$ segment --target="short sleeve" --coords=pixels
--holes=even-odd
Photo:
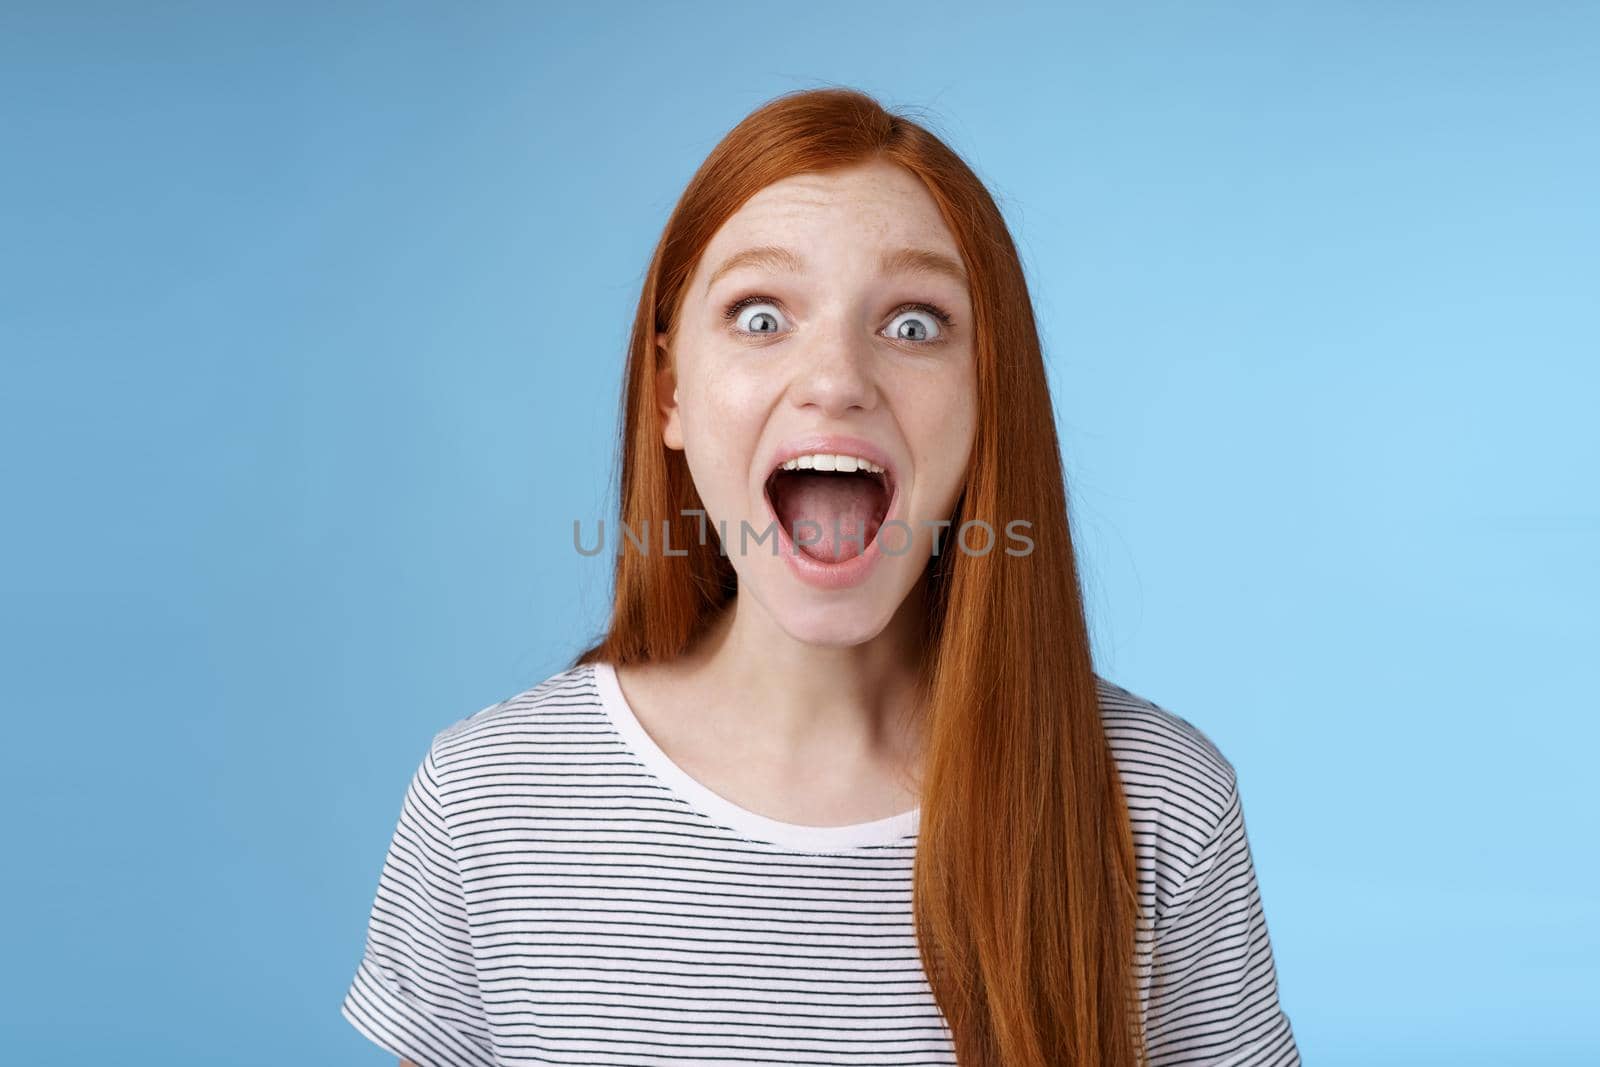
[[[391,1053],[425,1067],[492,1067],[494,1060],[471,947],[461,877],[443,807],[433,744],[411,779],[381,873],[367,931],[364,953],[341,1007],[341,1014],[365,1036]]]
[[[1145,1020],[1149,1067],[1299,1067],[1300,1058],[1290,1021],[1280,1005],[1273,955],[1235,778],[1219,824],[1210,832],[1188,874],[1156,920],[1150,995]]]

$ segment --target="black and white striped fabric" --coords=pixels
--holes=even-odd
[[[610,664],[580,664],[437,733],[412,778],[378,883],[363,955],[340,1010],[351,1024],[386,1051],[426,1067],[501,1065],[955,1064],[953,1045],[920,965],[910,911],[918,810],[853,826],[807,827],[771,820],[733,804],[686,774],[657,746],[628,707]],[[1275,968],[1233,768],[1206,736],[1185,720],[1100,678],[1101,711],[1132,811],[1139,858],[1141,900],[1155,927],[1137,946],[1151,1067],[1299,1065],[1295,1039],[1278,997]]]

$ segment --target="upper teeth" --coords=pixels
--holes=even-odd
[[[885,468],[860,457],[842,454],[814,453],[795,457],[783,462],[782,470],[811,469],[826,471],[851,472],[859,470],[875,473],[883,473]]]

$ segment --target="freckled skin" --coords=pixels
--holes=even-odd
[[[881,274],[880,255],[906,248],[940,251],[960,263],[961,255],[932,198],[916,177],[891,163],[875,162],[826,173],[801,175],[771,185],[754,196],[715,234],[690,281],[675,338],[658,385],[665,446],[682,450],[713,525],[726,522],[729,556],[739,576],[740,598],[754,600],[783,632],[806,645],[858,645],[880,634],[906,602],[930,558],[935,531],[923,521],[949,519],[962,484],[976,427],[976,384],[970,297],[961,281],[931,274]],[[740,520],[761,532],[769,523],[763,500],[768,458],[782,442],[809,432],[840,432],[873,440],[893,458],[900,497],[895,513],[915,530],[914,546],[899,555],[886,553],[863,584],[844,590],[817,590],[798,580],[767,543],[739,551]],[[806,261],[803,274],[765,266],[739,267],[705,290],[707,278],[730,254],[763,244],[783,246]],[[912,341],[898,332],[908,316],[941,332],[937,341]],[[738,314],[746,329],[722,316],[728,303],[754,294],[772,299]],[[901,305],[920,302],[942,307],[954,318],[951,327]],[[884,544],[899,549],[904,532],[890,527],[883,532]],[[771,333],[759,333],[749,317],[765,313]]]

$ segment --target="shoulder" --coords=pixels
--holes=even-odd
[[[558,735],[600,726],[603,715],[591,668],[587,664],[566,668],[517,693],[458,720],[436,732],[430,744],[428,758],[441,776],[491,757],[513,755],[520,746],[537,745]]]
[[[1098,696],[1103,726],[1135,824],[1159,823],[1169,840],[1185,853],[1190,850],[1181,844],[1187,840],[1197,849],[1227,815],[1236,795],[1236,769],[1209,737],[1189,720],[1096,674]]]

